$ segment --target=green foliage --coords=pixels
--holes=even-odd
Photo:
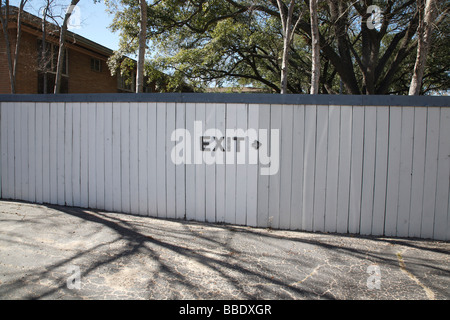
[[[187,83],[198,91],[210,85],[221,86],[255,86],[279,93],[279,87],[283,41],[280,17],[276,1],[248,0],[156,0],[148,2],[148,41],[151,57],[146,68],[146,73],[149,78],[159,82],[163,91],[180,91]],[[407,94],[414,64],[416,49],[417,9],[416,2],[408,0],[381,0],[376,3],[385,13],[383,26],[378,30],[369,30],[366,26],[368,15],[366,2],[326,0],[319,2],[319,14],[322,56],[321,93],[339,93],[343,85],[345,93]],[[309,92],[311,61],[309,14],[307,1],[297,1],[294,17],[303,16],[291,46],[289,61],[288,91],[294,93]],[[429,57],[424,79],[423,92],[429,93],[435,90],[448,90],[450,78],[449,71],[449,24],[447,16],[448,2],[440,3],[440,16]],[[115,17],[111,27],[113,31],[120,31],[121,37],[120,49],[117,55],[110,60],[110,67],[122,70],[122,56],[134,54],[137,49],[139,10],[138,0],[105,0]],[[162,75],[158,70],[170,75],[162,81]]]

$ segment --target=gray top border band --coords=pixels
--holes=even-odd
[[[313,95],[291,94],[284,95],[276,94],[224,93],[147,93],[141,94],[129,93],[113,93],[111,94],[49,94],[45,95],[41,94],[0,94],[0,102],[164,102],[187,103],[232,103],[261,104],[322,105],[380,106],[421,106],[450,107],[450,96],[411,96],[381,95]]]

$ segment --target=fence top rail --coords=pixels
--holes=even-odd
[[[299,105],[311,105],[378,106],[443,107],[450,107],[450,96],[408,96],[386,95],[314,95],[292,94],[283,95],[277,94],[223,93],[146,93],[142,94],[128,93],[112,93],[110,94],[16,94],[0,94],[0,102],[162,102],[185,103],[232,103],[286,105],[284,104]]]

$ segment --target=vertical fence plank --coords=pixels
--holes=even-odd
[[[195,183],[195,166],[193,161],[196,150],[195,151],[194,131],[195,113],[196,109],[194,103],[186,103],[186,130],[190,133],[191,145],[191,156],[187,158],[186,173],[186,219],[189,220],[195,219],[196,212],[195,203],[196,192]]]
[[[139,177],[138,175],[139,183],[139,206],[138,211],[140,215],[148,215],[148,151],[147,147],[148,143],[148,115],[147,113],[148,107],[146,103],[140,103],[138,106],[138,139],[139,143],[138,148],[138,167]]]
[[[229,130],[236,131],[237,119],[237,108],[235,104],[227,104],[226,109],[226,144],[226,204],[225,223],[235,223],[236,219],[236,158],[235,145],[229,133],[228,134]]]
[[[5,166],[5,170],[8,176],[7,184],[3,190],[4,195],[5,195],[4,199],[13,199],[14,197],[15,182],[14,169],[14,151],[15,147],[14,142],[14,103],[4,103],[3,106],[5,114],[5,120],[7,124],[5,127],[6,131],[5,142],[6,161]],[[42,177],[40,181],[41,183],[41,194],[42,192]],[[39,135],[42,137],[42,128]],[[42,167],[42,158],[41,160],[41,169]],[[40,114],[42,119],[42,111]],[[40,170],[41,176],[42,174],[42,170]],[[42,155],[42,148],[41,153]]]
[[[57,196],[59,205],[65,205],[65,161],[64,156],[65,126],[65,107],[66,109],[65,102],[57,106],[57,167],[57,181],[58,187]]]
[[[71,178],[72,183],[73,205],[79,207],[81,204],[81,183],[80,179],[81,167],[81,122],[80,124],[81,116],[81,107],[80,103],[74,103],[72,107],[72,116],[73,124],[72,129],[73,133],[72,162],[72,169],[71,173],[72,179]]]
[[[352,146],[351,163],[350,186],[349,218],[349,227],[348,225],[349,232],[354,234],[359,232],[361,209],[362,180],[363,160],[363,153],[364,123],[364,108],[357,106],[353,106],[352,127]]]
[[[5,131],[4,141],[2,145],[4,144],[4,151],[5,153],[4,158],[5,162],[3,163],[4,169],[4,176],[7,175],[7,179],[4,180],[4,186],[2,191],[4,199],[12,199],[14,196],[14,166],[12,162],[14,158],[14,125],[14,108],[12,103],[2,103],[3,121],[6,125],[4,125],[4,133]]]
[[[195,166],[193,161],[196,150],[194,149],[195,144],[193,140],[194,136],[195,109],[195,103],[186,103],[186,130],[190,133],[191,145],[192,152],[191,157],[187,158],[186,173],[186,219],[190,220],[195,219]]]
[[[64,145],[64,171],[65,181],[64,185],[65,193],[65,205],[72,206],[73,204],[72,179],[72,149],[73,133],[72,129],[73,107],[73,103],[66,103],[65,108]]]
[[[5,191],[8,184],[7,156],[7,125],[8,103],[0,103],[0,157],[1,155],[0,166],[1,177],[0,186],[0,199],[5,199]]]
[[[35,131],[36,124],[36,120],[35,115],[36,107],[35,103],[30,103],[28,109],[28,133],[29,149],[28,153],[29,177],[29,187],[28,191],[29,197],[29,201],[36,202],[36,129]],[[3,143],[2,145],[2,151],[3,149]],[[56,159],[56,156],[53,158]]]
[[[14,108],[12,103],[2,103],[2,129],[2,173],[2,197],[5,199],[13,199],[13,193],[10,192],[14,190],[14,168],[11,164],[11,157],[13,160],[14,152],[13,135],[14,113]]]
[[[8,176],[9,178],[8,183],[7,194],[8,194],[7,198],[14,199],[15,189],[15,182],[16,184],[15,175],[15,167],[14,163],[15,151],[15,108],[14,104],[8,104],[7,111],[8,109],[8,146],[7,150],[8,156]],[[41,137],[42,137],[42,121],[41,119],[40,133]],[[43,106],[41,105],[40,116],[42,120],[42,114]],[[42,191],[42,169],[41,171],[41,193]],[[42,148],[41,150],[41,158],[42,156]],[[41,161],[41,169],[42,167],[42,159]],[[42,143],[42,138],[41,139],[41,145]]]
[[[29,156],[28,151],[28,121],[29,103],[22,103],[20,113],[21,111],[21,117],[20,122],[21,126],[20,131],[21,129],[21,162],[20,169],[22,172],[21,182],[22,196],[22,200],[30,201],[28,190],[29,184],[29,171],[28,160]]]
[[[397,224],[397,236],[406,236],[408,235],[411,194],[411,176],[412,166],[414,122],[414,108],[410,107],[402,107],[402,122],[401,145],[399,179],[399,196]]]
[[[51,103],[50,106],[50,160],[50,202],[54,204],[58,203],[58,162],[57,164],[58,156],[58,149],[57,151],[58,143],[58,108],[64,108],[64,103]]]
[[[439,141],[438,164],[436,195],[436,201],[434,225],[434,233],[433,238],[439,240],[446,240],[449,216],[448,217],[449,193],[450,171],[450,108],[441,108]]]
[[[293,131],[294,107],[290,105],[286,106],[283,106],[282,111],[281,147],[280,152],[284,156],[280,158],[280,212],[279,227],[283,229],[290,229],[291,211],[292,168],[293,158]]]
[[[157,131],[156,135],[157,141],[156,149],[157,163],[157,170],[156,174],[157,182],[157,216],[165,218],[167,214],[166,209],[166,149],[165,151],[166,145],[166,103],[157,103],[156,110],[157,108]]]
[[[8,189],[8,196],[7,198],[11,199],[15,199],[15,186],[16,182],[15,175],[15,166],[14,162],[15,154],[15,105],[11,103],[8,107],[8,151],[7,149],[8,155],[8,170],[9,174]],[[40,149],[41,147],[41,161],[40,163],[42,168],[42,115],[43,105],[42,103],[40,110],[41,124],[40,128],[41,144]],[[41,184],[40,188],[41,194],[41,202],[42,200],[42,170],[41,168],[41,178],[40,180]]]
[[[236,223],[240,225],[246,225],[247,207],[247,202],[246,204],[247,196],[246,192],[247,190],[247,165],[246,156],[248,152],[246,145],[245,140],[239,141],[243,137],[243,133],[247,131],[248,105],[238,104],[237,107],[237,131],[236,135],[238,140],[236,140],[236,158],[237,162],[236,175]]]
[[[389,137],[389,149],[388,172],[386,208],[385,231],[385,235],[390,236],[394,236],[396,232],[398,209],[399,181],[400,155],[401,143],[402,109],[398,107],[391,107],[390,110]]]
[[[269,227],[279,228],[280,222],[280,171],[278,173],[270,176],[269,179]],[[279,130],[281,136],[283,131],[282,124],[282,105],[272,105],[271,108],[270,120],[271,130]],[[282,141],[273,141],[271,137],[271,155],[274,150],[274,145],[273,147],[272,142],[280,144]],[[280,150],[280,162],[282,158],[281,155],[281,147]]]
[[[316,150],[316,155],[314,193],[314,203],[313,226],[313,231],[324,231],[325,223],[326,186],[327,172],[327,158],[328,136],[328,106],[317,106]]]
[[[377,117],[376,111],[376,107],[367,106],[365,107],[364,138],[363,171],[362,182],[363,180],[362,189],[361,210],[360,233],[364,235],[370,235],[372,228],[373,202],[375,175],[376,138],[377,125],[376,121]]]
[[[427,126],[426,139],[425,162],[424,183],[423,206],[423,211],[421,223],[421,237],[426,238],[432,238],[433,236],[435,211],[436,189],[438,160],[440,121],[440,108],[428,108],[427,113]]]
[[[376,121],[377,125],[376,140],[375,170],[374,199],[372,223],[372,235],[384,235],[384,225],[386,202],[387,167],[388,158],[389,124],[389,107],[377,107],[377,117]]]
[[[14,188],[13,199],[22,199],[22,176],[21,163],[22,157],[21,152],[22,154],[21,143],[21,112],[23,103],[17,103],[14,107],[14,126],[13,124],[14,132],[14,160],[13,164],[14,170]],[[44,127],[48,130],[48,126]]]
[[[20,146],[21,144],[21,140],[20,136],[21,136],[20,128],[21,116],[20,112],[22,108],[22,103],[17,103],[14,107],[13,111],[14,115],[14,121],[12,127],[14,132],[13,137],[14,151],[12,165],[13,170],[14,174],[14,182],[13,199],[22,199],[22,185],[21,154],[22,151]]]
[[[175,103],[167,103],[166,108],[166,131],[165,135],[166,147],[165,156],[166,154],[166,197],[167,205],[166,203],[167,218],[176,218],[176,169],[175,165],[172,161],[171,156],[171,152],[175,144],[170,138],[172,133],[175,129],[176,118],[176,114]]]
[[[213,137],[217,136],[217,132],[215,131],[216,109],[215,104],[207,104],[205,112],[205,137],[206,135],[205,142],[211,143],[204,148],[208,149],[203,152],[203,159],[205,163],[206,184],[205,195],[205,206],[206,214],[205,218],[207,222],[216,222],[216,216],[216,169],[215,158],[216,152],[212,150],[215,148]]]
[[[35,158],[36,164],[36,202],[41,204],[43,200],[42,195],[42,183],[43,179],[42,174],[42,163],[43,159],[42,154],[42,138],[43,140],[42,131],[42,125],[43,103],[36,103],[36,128],[35,126],[36,132],[36,160]],[[8,156],[10,153],[9,146],[9,139],[8,142]],[[9,183],[13,185],[11,179],[8,179]],[[8,131],[8,140],[9,138],[9,130]],[[12,170],[8,172],[13,172]],[[8,128],[9,129],[9,125]]]
[[[121,163],[121,141],[122,137],[121,132],[121,103],[113,103],[112,110],[112,155],[113,153],[112,162],[113,172],[112,181],[113,203],[113,210],[118,212],[122,210],[122,201],[121,188],[122,184]]]
[[[352,138],[352,126],[353,118],[351,106],[341,106],[340,140],[339,143],[340,148],[339,155],[339,173],[338,192],[337,215],[336,232],[347,233],[348,231],[349,204],[350,194],[350,185]]]
[[[121,196],[122,200],[121,205],[121,211],[126,213],[130,213],[130,151],[130,107],[129,103],[121,103],[120,107],[121,115],[121,148],[120,146],[121,154]]]
[[[104,122],[105,160],[105,210],[112,211],[113,209],[114,196],[113,195],[113,174],[114,176],[113,167],[113,107],[112,103],[105,103],[104,118]]]
[[[217,147],[215,155],[217,163],[215,167],[216,171],[215,173],[216,181],[215,189],[216,215],[216,222],[225,222],[225,179],[226,175],[225,152],[221,148]],[[225,108],[226,108],[225,104],[216,104],[216,127],[222,135],[217,138],[225,137]]]
[[[50,103],[43,104],[43,119],[42,117],[43,125],[42,129],[43,131],[43,170],[43,203],[51,203],[50,196]],[[62,123],[61,125],[63,133],[62,134],[61,144],[63,149],[62,153],[62,157],[64,160],[64,120],[64,111],[62,117]],[[60,204],[64,205],[64,201]],[[62,192],[64,194],[64,188]],[[64,175],[64,169],[63,171]]]
[[[255,139],[259,141],[258,132],[259,125],[258,121],[259,117],[259,109],[258,105],[252,104],[248,106],[248,121],[249,139],[247,149],[249,156],[247,170],[247,222],[246,222],[248,226],[257,227],[257,214],[258,210],[257,206],[258,194],[257,195],[258,187],[258,178],[259,174],[258,167],[258,152],[254,144],[256,142]],[[255,133],[257,137],[251,137],[251,132]]]
[[[176,218],[181,219],[185,218],[186,212],[186,179],[185,181],[186,164],[181,164],[176,166],[175,170],[176,180]],[[186,129],[186,105],[183,103],[177,103],[175,107],[176,116],[175,125],[175,129]],[[183,156],[186,156],[186,148],[188,144],[186,143],[187,135],[185,131],[182,137],[182,142],[178,142],[183,146]]]
[[[94,192],[96,193],[96,209],[105,209],[105,159],[104,126],[105,119],[104,114],[104,103],[97,103],[96,108],[96,121],[95,132],[96,146],[95,150],[96,154],[95,156],[96,176],[96,187]]]
[[[200,136],[202,136],[205,129],[206,105],[205,103],[196,103],[196,121],[201,122],[202,131],[197,131],[194,135],[194,148],[195,170],[195,217],[197,221],[205,221],[206,207],[206,166],[203,160],[203,152],[200,151]]]
[[[257,205],[258,209],[257,218],[257,225],[260,227],[269,227],[269,209],[268,205],[269,193],[269,182],[270,176],[266,175],[261,175],[261,170],[266,165],[261,163],[262,157],[270,154],[270,114],[271,106],[266,104],[258,105],[259,113],[258,126],[260,130],[258,133],[259,139],[261,143],[260,147],[258,151],[259,155],[258,186],[258,196]]]
[[[303,196],[303,178],[304,150],[304,143],[305,135],[304,128],[305,106],[301,105],[294,106],[293,119],[293,130],[292,173],[291,209],[290,224],[290,228],[295,230],[302,228],[302,224]]]
[[[156,103],[147,103],[148,127],[148,144],[147,148],[148,152],[148,212],[149,216],[157,217],[157,165],[156,157],[157,147],[157,114]]]
[[[88,142],[88,159],[89,157],[88,166],[88,178],[89,202],[88,204],[89,208],[96,208],[97,203],[96,186],[97,188],[96,175],[96,128],[96,103],[89,103],[88,112],[88,133],[89,137]]]
[[[138,150],[139,146],[138,135],[139,124],[138,103],[130,103],[130,107],[129,126],[130,133],[129,140],[130,138],[129,147],[130,151],[129,155],[130,185],[130,213],[135,214],[139,214],[139,173]]]
[[[305,107],[305,158],[304,163],[303,198],[302,227],[306,231],[313,231],[314,202],[315,159],[316,149],[316,124],[317,106],[309,105]]]
[[[89,158],[88,154],[89,150],[89,126],[88,114],[89,104],[83,103],[80,107],[80,206],[84,208],[89,208],[89,168],[88,166],[89,162]]]
[[[409,222],[409,228],[408,237],[416,237],[420,236],[422,211],[423,207],[424,179],[425,159],[426,141],[427,108],[416,107],[414,110],[414,119],[413,146],[412,165],[411,190],[411,200]]]
[[[329,232],[336,232],[338,200],[339,161],[340,141],[340,106],[330,106],[328,116],[328,139],[327,162],[326,196],[325,219],[325,227],[324,231]]]

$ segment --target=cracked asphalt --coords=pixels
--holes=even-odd
[[[448,300],[450,296],[450,243],[446,242],[380,237],[367,237],[261,229],[235,226],[167,220],[67,207],[38,205],[21,202],[0,201],[0,300],[19,299],[121,299],[195,300],[216,299],[249,300],[262,299],[291,300],[295,299],[386,300]]]

